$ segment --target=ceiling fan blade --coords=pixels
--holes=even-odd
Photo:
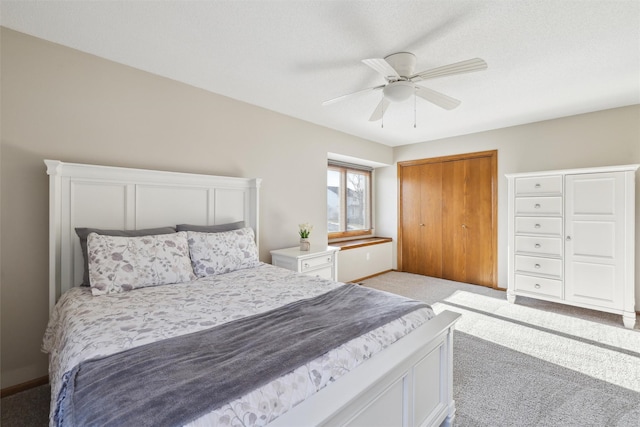
[[[376,107],[369,120],[370,121],[377,121],[382,119],[386,110],[390,104],[391,103],[387,98],[383,97],[379,104]]]
[[[461,104],[461,101],[443,94],[434,90],[419,86],[416,86],[416,95],[438,106],[447,110],[451,110],[455,108]]]
[[[417,73],[409,77],[409,80],[413,81],[413,82],[459,74],[484,70],[488,67],[487,63],[483,60],[479,58],[472,59],[435,68]]]
[[[393,80],[401,78],[398,73],[386,60],[378,58],[372,59],[365,59],[361,61],[382,75],[388,80]]]
[[[373,87],[365,89],[344,95],[331,99],[322,102],[323,107],[324,106],[328,105],[341,101],[354,95],[370,91],[374,91],[382,89],[386,85],[381,85],[379,86]]]

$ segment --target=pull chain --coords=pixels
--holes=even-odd
[[[415,90],[414,92],[414,127],[413,125],[414,129],[418,126],[416,126],[417,121],[416,104],[416,100],[417,96]]]
[[[384,93],[382,97],[382,102],[380,103],[381,113],[381,129],[385,128],[384,127],[384,111],[385,113],[384,106]]]

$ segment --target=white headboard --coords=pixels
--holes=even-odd
[[[50,283],[49,289],[50,311],[63,292],[82,283],[83,263],[79,240],[75,232],[75,227],[84,227],[108,229],[142,229],[184,224],[212,225],[244,220],[246,225],[254,228],[257,244],[259,244],[258,213],[260,179],[250,179],[91,165],[69,163],[53,160],[45,160],[50,181],[49,223],[50,227],[49,265]]]

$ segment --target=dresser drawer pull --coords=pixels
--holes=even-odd
[[[533,286],[537,289],[540,289],[541,287],[541,285],[537,283]]]
[[[541,188],[541,184],[537,183],[535,184],[535,188]]]
[[[541,224],[535,224],[534,228],[535,227],[537,229],[541,228]]]
[[[540,248],[541,246],[541,245],[537,243],[536,245],[535,243],[535,248]]]
[[[541,267],[541,265],[540,264],[536,264],[533,266],[537,269],[540,269]]]
[[[327,262],[330,262],[331,261],[331,257],[327,257]]]
[[[310,266],[309,263],[305,263],[304,266],[306,268],[308,268]]]
[[[541,208],[541,205],[539,204],[536,204],[535,203],[534,208],[538,209]]]

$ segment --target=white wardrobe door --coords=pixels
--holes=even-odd
[[[601,173],[566,175],[565,182],[566,191],[565,210],[565,300],[596,306],[612,308],[620,307],[623,298],[624,272],[624,209],[625,205],[624,172]]]

